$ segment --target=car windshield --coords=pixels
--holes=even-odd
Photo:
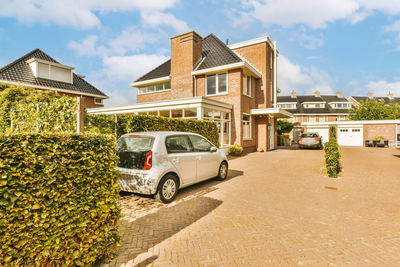
[[[301,137],[305,138],[310,137],[318,137],[318,134],[316,133],[303,133]]]
[[[133,135],[131,136],[123,137],[118,140],[117,145],[117,152],[138,152],[147,151],[151,150],[154,142],[154,137],[146,136]]]

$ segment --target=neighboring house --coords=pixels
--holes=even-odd
[[[374,140],[376,136],[382,136],[389,141],[389,146],[393,146],[400,147],[400,120],[365,120],[363,121],[344,121],[316,123],[308,123],[306,122],[301,124],[304,128],[305,131],[312,132],[317,132],[322,136],[322,140],[325,142],[329,141],[329,127],[332,126],[336,127],[337,131],[337,140],[339,145],[344,146],[364,146],[366,140]]]
[[[352,104],[345,98],[341,92],[339,92],[335,95],[321,95],[318,91],[313,95],[301,96],[297,96],[295,91],[293,91],[290,96],[278,96],[278,107],[286,110],[293,114],[293,118],[289,121],[301,123],[304,122],[317,122],[340,121],[348,120],[349,111],[352,107]]]
[[[109,98],[105,94],[84,80],[84,76],[78,75],[73,72],[73,67],[62,65],[39,49],[36,49],[5,66],[0,69],[0,83],[7,84],[16,85],[43,90],[49,90],[56,91],[60,94],[74,97],[81,96],[83,97],[86,107],[88,108],[103,107],[103,99]]]
[[[291,117],[290,113],[276,108],[276,71],[277,55],[276,44],[271,42],[267,36],[231,45],[227,45],[215,36],[211,34],[204,38],[192,31],[171,38],[171,59],[152,70],[133,82],[131,86],[138,88],[137,104],[123,107],[97,109],[90,112],[107,114],[130,113],[155,115],[176,118],[199,119],[216,121],[220,130],[220,144],[225,147],[235,143],[244,147],[246,151],[266,151],[276,148],[276,118]]]
[[[400,97],[394,97],[394,94],[390,93],[388,93],[386,97],[375,97],[374,98],[373,93],[368,93],[367,96],[350,96],[348,100],[356,107],[358,107],[360,105],[361,101],[373,100],[382,101],[386,104],[388,104],[391,102],[400,104]]]

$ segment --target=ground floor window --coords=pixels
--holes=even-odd
[[[243,114],[243,138],[244,140],[248,140],[252,139],[252,133],[251,116],[248,114]]]

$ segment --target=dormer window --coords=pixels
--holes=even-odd
[[[36,78],[40,78],[63,82],[73,84],[73,74],[72,70],[75,68],[68,66],[53,62],[43,60],[39,59],[33,58],[27,61],[33,73]]]
[[[325,108],[325,103],[305,103],[303,104],[304,108]]]
[[[350,109],[351,107],[351,103],[332,103],[331,106],[332,108],[339,109]]]
[[[144,87],[140,87],[138,88],[138,92],[139,96],[141,94],[154,93],[156,92],[167,91],[171,89],[171,86],[169,80],[168,82],[155,84],[146,86]]]
[[[296,103],[287,103],[283,104],[278,104],[278,107],[284,109],[296,109]]]

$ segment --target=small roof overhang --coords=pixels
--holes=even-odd
[[[250,115],[269,115],[273,116],[277,118],[289,118],[293,117],[293,114],[285,110],[278,108],[263,108],[259,109],[251,109]]]

